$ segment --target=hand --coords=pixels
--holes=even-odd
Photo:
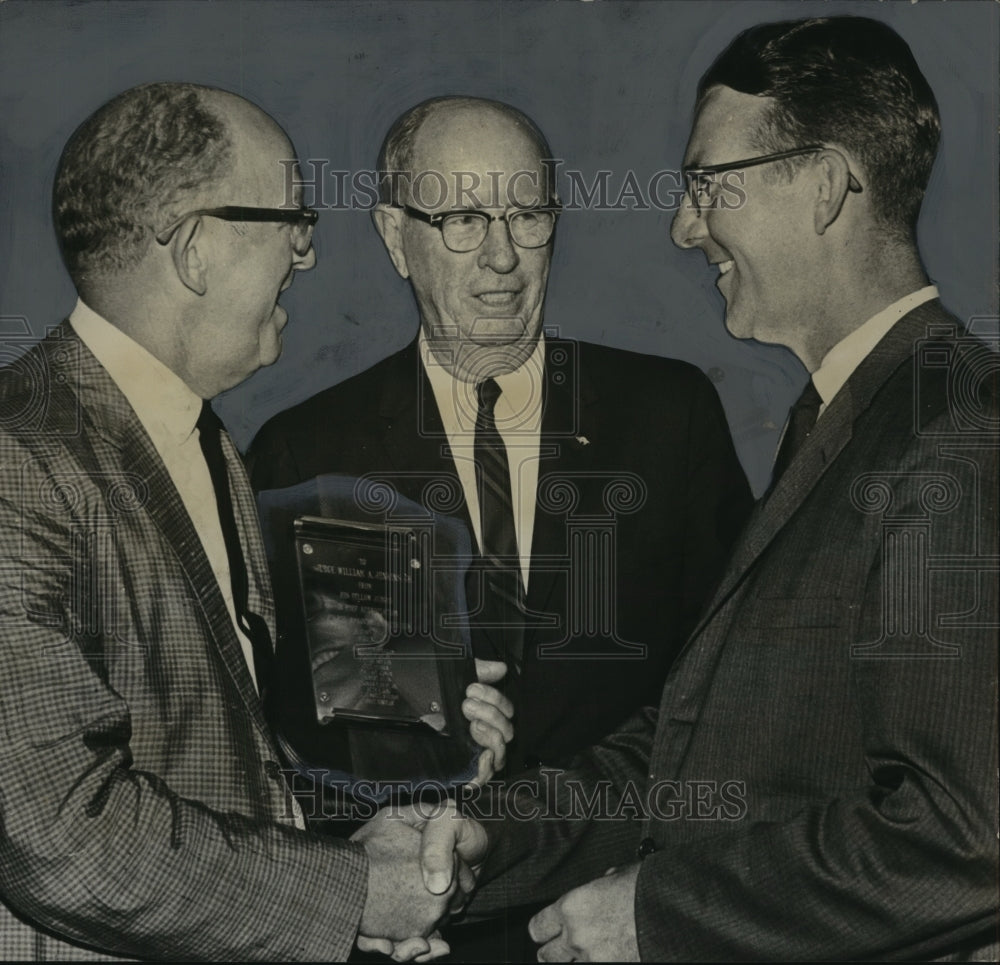
[[[421,870],[426,888],[434,895],[453,895],[449,906],[455,911],[472,891],[476,871],[486,855],[487,843],[485,831],[475,820],[459,815],[452,802],[432,808],[413,806],[394,811],[389,808],[381,812],[354,836],[354,841],[378,833],[379,827],[386,822],[401,824],[422,833],[420,848]],[[374,938],[362,933],[357,940],[359,951],[383,953],[397,961],[429,961],[447,953],[451,950],[436,931],[425,937],[409,937],[402,939]],[[457,869],[458,889],[454,889]]]
[[[361,935],[397,940],[427,937],[448,914],[452,899],[461,884],[470,891],[475,880],[467,869],[460,869],[462,874],[456,875],[452,864],[445,887],[433,893],[426,888],[421,860],[422,835],[415,826],[394,816],[390,809],[382,811],[351,838],[364,844],[369,864],[367,897],[359,928]],[[448,854],[453,864],[457,860]]]
[[[639,962],[634,910],[635,894],[639,865],[635,864],[620,872],[612,867],[605,876],[571,891],[533,917],[529,924],[529,932],[533,940],[542,946],[538,952],[538,960],[544,962],[597,961]]]
[[[470,723],[470,735],[479,745],[485,748],[479,757],[477,774],[472,784],[484,786],[505,765],[506,745],[512,740],[514,731],[511,722],[514,711],[511,701],[489,684],[498,683],[505,676],[507,668],[503,662],[477,659],[475,659],[478,682],[468,685],[462,707],[463,714]]]

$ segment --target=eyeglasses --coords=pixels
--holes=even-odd
[[[552,237],[561,206],[557,205],[510,209],[499,215],[492,215],[477,209],[461,210],[432,214],[406,204],[394,206],[403,210],[410,216],[439,229],[445,246],[452,252],[461,253],[473,251],[480,247],[485,239],[492,223],[496,221],[506,222],[510,237],[515,244],[522,248],[533,249],[546,245]]]
[[[262,222],[283,223],[291,225],[291,239],[293,248],[298,255],[304,255],[308,252],[312,242],[313,229],[318,219],[319,211],[309,207],[284,208],[246,207],[229,205],[220,207],[194,210],[187,212],[156,234],[156,241],[163,246],[186,219],[198,216],[206,216],[233,222]]]
[[[704,209],[716,207],[721,191],[721,183],[715,178],[720,174],[731,171],[825,151],[830,151],[843,157],[842,153],[833,148],[819,145],[794,149],[718,165],[683,168],[688,199],[699,217]],[[863,189],[861,184],[849,169],[848,189],[853,193],[860,193]]]

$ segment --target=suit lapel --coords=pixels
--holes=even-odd
[[[408,498],[426,505],[423,488],[432,477],[445,477],[456,496],[457,505],[450,514],[463,522],[471,535],[473,531],[469,511],[448,445],[448,440],[430,383],[419,358],[418,342],[414,342],[394,357],[383,381],[379,410],[384,422],[382,461],[373,460],[371,464],[391,466],[398,476],[393,481]],[[419,477],[408,487],[406,478],[412,475],[416,466]]]
[[[172,480],[147,433],[124,396],[108,373],[81,341],[68,323],[63,323],[55,335],[77,346],[78,368],[73,374],[84,420],[90,419],[95,432],[120,453],[120,464],[145,483],[147,493],[144,508],[173,552],[207,620],[213,641],[249,712],[262,732],[269,737],[270,733],[227,607],[201,542]],[[255,576],[261,577],[259,537],[255,545],[251,539],[250,552]],[[242,516],[247,510],[240,487],[236,486]]]
[[[536,620],[545,613],[557,585],[566,585],[564,576],[570,550],[567,523],[574,510],[563,498],[566,493],[575,494],[577,503],[586,482],[585,474],[592,469],[602,441],[601,411],[595,386],[577,353],[583,347],[573,343],[547,339],[542,422],[541,427],[538,482],[527,601],[528,614],[536,614]],[[525,640],[525,659],[532,654],[534,636],[543,626],[529,618]],[[579,364],[557,368],[552,361],[560,351],[567,351]],[[565,606],[561,604],[553,609],[565,618]]]
[[[690,640],[695,638],[741,582],[754,563],[793,516],[852,437],[854,423],[869,407],[874,396],[896,369],[912,358],[916,341],[927,335],[929,325],[936,323],[958,324],[942,308],[939,301],[935,300],[918,307],[897,322],[862,362],[837,394],[789,467],[770,493],[759,501],[733,553],[730,563],[713,600],[704,613]]]

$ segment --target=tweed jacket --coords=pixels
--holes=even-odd
[[[365,900],[367,863],[359,846],[296,830],[275,746],[217,582],[178,493],[147,434],[115,383],[65,322],[0,376],[0,959],[66,959],[118,955],[143,958],[244,960],[346,958]],[[225,438],[233,495],[254,590],[250,605],[273,626],[273,608],[252,496],[234,447]]]

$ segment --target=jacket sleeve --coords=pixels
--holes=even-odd
[[[488,785],[495,795],[466,804],[464,812],[482,822],[489,839],[489,854],[480,875],[480,885],[468,910],[474,916],[502,915],[510,907],[554,900],[567,891],[604,874],[610,867],[634,862],[639,841],[649,755],[656,724],[656,710],[645,707],[602,741],[577,757],[569,770],[544,769],[525,774],[523,778],[506,786]]]
[[[38,494],[48,492],[45,464],[4,434],[0,435],[0,825],[0,896],[8,906],[34,926],[66,940],[112,953],[143,958],[190,960],[344,959],[351,949],[366,897],[367,863],[362,847],[232,813],[222,813],[174,791],[159,775],[134,767],[129,745],[134,725],[129,702],[110,685],[105,655],[94,639],[81,560],[80,529],[65,509],[51,513]]]

